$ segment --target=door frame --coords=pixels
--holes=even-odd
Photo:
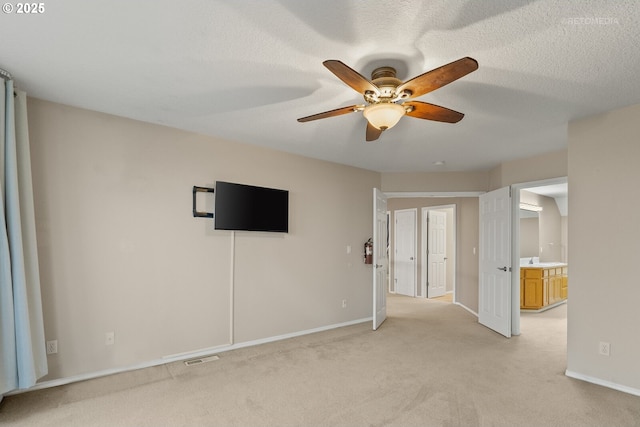
[[[421,223],[422,227],[421,232],[421,279],[421,297],[427,298],[427,288],[428,266],[426,250],[428,243],[428,228],[423,226],[429,210],[439,210],[452,209],[453,220],[451,226],[452,239],[454,246],[452,249],[454,255],[453,260],[453,273],[452,277],[453,297],[453,303],[457,303],[456,292],[457,266],[458,251],[457,238],[457,208],[456,204],[447,204],[449,205],[430,206],[421,208]]]
[[[391,262],[390,264],[392,246],[391,237],[391,229],[392,215],[390,210],[387,210],[387,259],[388,263],[387,270],[387,293],[395,293],[395,287],[392,291],[392,288]],[[388,204],[388,196],[387,198],[387,206]]]
[[[521,335],[520,324],[520,266],[519,262],[520,256],[520,226],[519,221],[514,220],[519,217],[520,190],[536,187],[558,184],[563,184],[568,182],[568,176],[521,183],[511,185],[512,191],[512,225],[512,249],[511,247],[512,255],[512,318],[511,322],[512,328],[512,335]]]
[[[373,187],[373,252],[372,256],[373,266],[372,284],[373,302],[372,325],[375,332],[387,317],[386,309],[387,281],[389,263],[388,244],[389,218],[387,208],[388,200],[383,191]],[[379,229],[379,218],[380,214],[384,214],[384,227]],[[386,235],[386,239],[381,239],[381,231],[383,230],[382,234]]]
[[[414,247],[413,260],[413,297],[417,296],[418,285],[417,276],[417,248],[417,236],[418,208],[408,208],[406,209],[400,209],[393,211],[393,226],[394,231],[393,242],[393,271],[394,293],[398,294],[397,287],[398,285],[396,280],[397,276],[397,259],[396,255],[397,251],[397,212],[414,212],[413,237],[413,249]]]

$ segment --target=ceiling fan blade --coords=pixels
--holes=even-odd
[[[363,106],[357,105],[351,105],[353,106],[344,107],[312,115],[296,119],[299,122],[306,122],[326,118],[342,115],[354,112],[359,110]]]
[[[327,68],[346,84],[361,94],[364,94],[367,90],[379,95],[380,93],[379,88],[360,74],[345,64],[338,60],[326,60],[322,64]]]
[[[423,95],[446,85],[478,69],[478,65],[477,61],[469,57],[465,57],[420,75],[402,84],[397,88],[396,92],[400,93],[404,90],[408,90],[412,93],[408,98],[414,98]]]
[[[458,123],[464,116],[464,114],[444,107],[419,101],[409,101],[402,104],[404,106],[409,106],[413,107],[412,110],[407,112],[406,115],[417,118],[442,122],[451,123]]]
[[[382,132],[382,130],[376,128],[367,121],[366,136],[366,141],[369,142],[373,141],[378,139]]]

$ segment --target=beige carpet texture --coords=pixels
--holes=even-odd
[[[0,424],[18,427],[53,426],[444,426],[640,426],[640,397],[566,377],[566,304],[541,313],[522,313],[521,335],[507,339],[478,324],[477,318],[459,306],[450,303],[390,295],[388,299],[388,318],[378,331],[372,331],[370,322],[242,349],[219,353],[219,360],[188,367],[179,362],[6,397],[0,405]]]

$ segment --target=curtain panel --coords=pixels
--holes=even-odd
[[[0,396],[14,390],[29,388],[48,372],[46,355],[36,238],[29,141],[28,137],[26,93],[14,89],[13,81],[0,78],[2,86],[0,96]]]

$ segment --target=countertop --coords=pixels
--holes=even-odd
[[[569,264],[557,262],[538,262],[540,263],[528,264],[524,264],[519,266],[522,268],[546,268],[561,267],[565,267]]]

